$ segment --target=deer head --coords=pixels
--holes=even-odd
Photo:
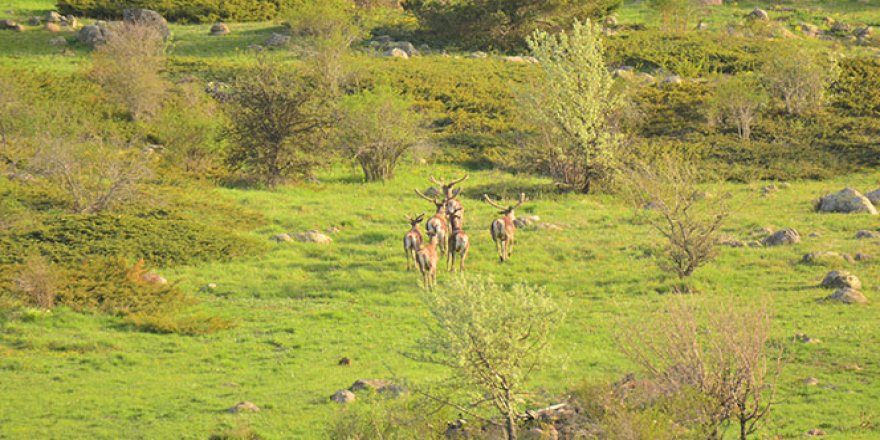
[[[450,221],[450,225],[453,231],[462,230],[462,216],[463,208],[459,206],[460,207],[449,207],[448,213]]]
[[[440,215],[443,211],[447,203],[445,199],[443,200],[438,199],[435,197],[429,197],[417,189],[414,189],[415,193],[420,197],[434,204],[436,208],[436,213]]]
[[[484,194],[484,201],[499,210],[499,214],[507,216],[512,216],[515,210],[525,202],[526,198],[524,193],[520,193],[518,202],[514,205],[504,206],[499,204],[491,199],[488,195]]]
[[[405,217],[410,224],[412,228],[416,229],[421,222],[423,221],[425,213],[421,213],[421,214],[415,217],[411,217],[410,215],[406,215]]]
[[[452,180],[448,182],[441,180],[439,180],[432,176],[430,177],[430,181],[436,185],[441,186],[441,191],[444,196],[447,200],[455,198],[461,190],[460,187],[457,192],[453,195],[453,188],[465,180],[469,178],[469,175],[466,175],[461,178]]]

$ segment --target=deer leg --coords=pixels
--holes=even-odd
[[[512,236],[509,238],[508,253],[507,255],[508,259],[512,256],[514,241],[514,237]]]
[[[501,256],[502,262],[503,260],[503,255],[501,246],[499,240],[493,237],[493,239],[495,243],[496,249],[496,253],[497,253]]]
[[[464,270],[464,263],[466,259],[468,253],[469,247],[465,247],[461,255],[459,263],[459,272],[463,272]]]
[[[407,272],[411,271],[412,261],[412,255],[409,249],[405,246],[404,248],[406,261],[406,270]]]

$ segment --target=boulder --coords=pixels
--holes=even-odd
[[[214,293],[216,290],[218,286],[216,283],[209,283],[205,285],[204,285],[200,288],[200,292],[207,293]]]
[[[330,398],[332,401],[342,404],[347,404],[356,401],[356,395],[352,392],[348,390],[339,390],[333,394]]]
[[[16,21],[8,19],[4,19],[6,20],[0,20],[0,29],[8,30],[12,30],[18,26],[18,24]]]
[[[535,215],[529,215],[515,218],[514,223],[517,227],[522,228],[530,227],[535,226],[540,222],[540,217]]]
[[[375,37],[370,41],[374,41],[381,44],[387,44],[393,42],[393,40],[391,36],[387,35],[380,35]]]
[[[863,293],[855,289],[847,287],[842,287],[837,290],[831,295],[826,298],[828,300],[841,302],[847,304],[863,304],[868,303],[868,300]]]
[[[880,232],[873,231],[869,230],[859,230],[855,235],[856,240],[857,239],[871,239],[880,238]]]
[[[790,228],[786,228],[775,232],[763,239],[761,243],[765,246],[772,246],[789,245],[801,242],[800,234],[794,229]]]
[[[352,384],[349,390],[353,392],[366,391],[372,391],[377,393],[389,395],[395,397],[397,397],[404,393],[404,388],[388,380],[380,379],[359,379]]]
[[[730,235],[725,234],[718,237],[716,241],[717,244],[723,246],[735,247],[736,248],[745,247],[746,245],[744,242]]]
[[[151,284],[164,285],[168,283],[166,279],[160,275],[155,273],[148,272],[141,275],[141,280],[147,284]]]
[[[824,288],[851,288],[856,290],[861,289],[862,285],[860,281],[856,276],[845,270],[836,270],[828,273],[821,282],[820,286]]]
[[[804,380],[804,385],[809,386],[814,386],[819,384],[819,382],[817,378],[813,377],[810,377]]]
[[[61,36],[57,36],[49,40],[49,44],[53,46],[63,46],[67,45],[67,40],[65,37]]]
[[[866,27],[859,28],[854,31],[854,35],[858,38],[862,39],[869,38],[873,35],[873,28],[870,26],[864,26]]]
[[[525,63],[527,62],[524,57],[520,56],[506,56],[502,58],[505,61],[515,63]]]
[[[56,33],[61,31],[61,27],[56,23],[52,22],[47,22],[45,26],[44,27],[45,30],[52,33]]]
[[[292,237],[289,234],[285,233],[279,233],[281,234],[276,234],[271,237],[271,240],[280,243],[290,242],[294,241]]]
[[[228,26],[225,23],[220,22],[213,24],[210,30],[210,34],[214,36],[220,36],[229,34],[231,32]]]
[[[160,33],[164,39],[168,39],[170,35],[170,31],[166,19],[157,12],[152,10],[146,9],[133,8],[123,10],[123,22],[127,24],[133,24],[147,26],[155,28]]]
[[[756,20],[767,21],[770,19],[769,14],[764,10],[756,7],[748,14],[748,18]]]
[[[352,361],[351,359],[347,357],[344,357],[340,359],[337,364],[341,366],[350,366],[352,365]]]
[[[869,261],[873,260],[873,256],[869,254],[861,253],[856,253],[854,257],[856,261],[862,262]]]
[[[831,26],[831,32],[839,34],[848,34],[853,31],[853,27],[851,24],[844,22],[834,22]]]
[[[809,436],[825,436],[826,432],[821,429],[815,428],[808,431],[807,431],[806,435]]]
[[[700,21],[697,25],[695,29],[699,31],[704,31],[709,29],[709,24],[703,21]]]
[[[386,57],[389,57],[407,59],[409,58],[409,55],[403,50],[399,48],[392,48],[387,50],[382,54]]]
[[[479,59],[487,58],[488,56],[489,55],[485,52],[480,51],[476,51],[471,53],[468,55],[468,58]]]
[[[684,81],[683,80],[680,76],[676,75],[672,75],[665,77],[662,82],[664,84],[680,84]]]
[[[878,189],[865,194],[865,197],[870,201],[876,206],[880,206],[880,189]]]
[[[21,24],[17,24],[11,28],[10,29],[10,30],[18,32],[22,32],[25,30],[23,26]]]
[[[76,29],[79,25],[78,19],[71,15],[67,15],[69,16],[64,17],[61,22],[62,26],[68,27],[72,29]]]
[[[274,33],[266,40],[265,45],[269,47],[277,47],[284,46],[290,43],[292,37],[278,33]]]
[[[822,265],[826,265],[844,262],[854,262],[853,257],[848,254],[829,251],[821,251],[817,252],[814,252],[804,255],[802,262],[807,264]]]
[[[818,26],[809,23],[802,22],[798,26],[803,34],[807,36],[812,37],[818,36],[821,32]]]
[[[94,46],[105,43],[111,34],[106,28],[96,25],[86,25],[78,32],[77,37],[78,41],[87,45]]]
[[[28,19],[28,24],[32,26],[38,26],[42,25],[42,18],[38,16],[33,16]]]
[[[229,413],[235,414],[247,412],[251,413],[260,411],[260,408],[251,402],[247,401],[243,401],[238,403],[225,411]]]
[[[399,49],[405,52],[408,57],[420,56],[419,52],[412,43],[405,41],[398,42],[387,43],[386,48],[389,49]]]
[[[844,188],[843,190],[824,196],[819,200],[818,207],[818,211],[823,212],[852,213],[866,213],[877,216],[878,212],[869,199],[856,190],[851,188]]]
[[[45,16],[45,21],[47,22],[56,23],[61,22],[61,21],[63,17],[59,13],[54,11],[49,11]]]
[[[332,239],[328,236],[316,230],[312,230],[308,231],[295,234],[295,239],[300,242],[314,243],[323,244],[328,244],[332,243]]]

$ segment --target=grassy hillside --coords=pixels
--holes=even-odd
[[[356,168],[336,163],[319,171],[314,182],[294,184],[272,191],[215,186],[210,177],[162,172],[149,182],[149,197],[104,218],[127,226],[99,231],[88,214],[65,214],[51,194],[0,174],[0,209],[16,206],[16,229],[0,231],[0,279],[26,246],[53,230],[59,235],[46,252],[78,258],[104,252],[135,258],[154,255],[133,255],[153,240],[174,247],[173,257],[155,257],[158,272],[198,302],[193,311],[225,319],[235,327],[197,336],[145,332],[124,317],[68,308],[0,310],[0,438],[202,439],[230,431],[250,429],[265,439],[325,438],[328,424],[353,410],[330,401],[328,396],[362,378],[393,378],[419,385],[443,377],[445,370],[412,361],[402,354],[416,344],[430,317],[421,300],[418,274],[405,272],[401,240],[409,226],[403,215],[432,211],[412,190],[429,186],[428,177],[472,175],[464,184],[465,226],[473,241],[466,271],[491,277],[505,285],[523,282],[545,287],[554,298],[571,304],[551,347],[560,360],[535,377],[533,405],[553,404],[577,386],[612,382],[637,369],[616,347],[614,333],[646,324],[672,300],[679,280],[657,268],[654,257],[663,239],[616,195],[559,193],[551,180],[511,171],[508,160],[523,124],[517,116],[516,95],[539,67],[505,61],[500,53],[473,60],[464,52],[434,53],[404,61],[359,54],[352,61],[359,82],[389,82],[413,97],[432,123],[435,148],[411,155],[388,183],[363,184]],[[785,345],[787,365],[779,381],[779,401],[759,438],[801,438],[809,429],[823,429],[831,439],[880,439],[880,305],[880,240],[855,238],[856,230],[880,231],[878,216],[816,213],[812,207],[819,196],[848,186],[866,192],[880,187],[877,98],[857,88],[863,79],[851,77],[822,114],[799,121],[772,109],[756,125],[753,143],[740,143],[730,130],[709,130],[702,107],[711,89],[710,74],[754,67],[755,57],[770,46],[795,44],[873,65],[879,55],[876,42],[861,45],[844,40],[727,36],[724,27],[765,2],[743,1],[713,9],[704,19],[712,29],[706,37],[657,31],[659,19],[643,2],[627,1],[617,16],[622,25],[637,28],[609,38],[609,57],[616,65],[642,59],[635,69],[661,77],[681,69],[694,73],[683,85],[634,86],[633,99],[646,158],[680,150],[700,160],[705,172],[727,179],[704,189],[716,194],[731,192],[733,212],[723,232],[747,242],[763,239],[766,229],[796,228],[804,241],[791,247],[720,247],[720,256],[693,276],[696,291],[684,301],[710,305],[729,300],[745,305],[768,301],[773,311],[773,343]],[[74,32],[52,34],[35,26],[23,32],[0,31],[0,79],[16,79],[34,116],[31,133],[49,124],[43,114],[74,114],[124,138],[140,130],[160,139],[165,125],[136,124],[115,115],[89,77],[91,48],[74,43]],[[229,81],[255,60],[249,47],[284,29],[280,22],[231,23],[232,35],[209,37],[209,25],[170,25],[174,35],[165,76],[174,81]],[[488,229],[496,211],[479,200],[484,193],[512,198],[522,191],[530,198],[517,215],[536,215],[560,228],[519,230],[512,262],[499,264]],[[880,1],[816,1],[783,3],[771,10],[793,33],[798,20],[820,23],[825,16],[863,25],[880,26]],[[825,273],[843,267],[860,277],[870,304],[855,306],[818,302],[832,292],[817,287]],[[0,9],[3,16],[21,20],[53,9],[49,0],[8,0]],[[271,242],[273,234],[335,228],[330,245]],[[804,254],[818,251],[862,253],[874,258],[814,265],[802,263]],[[246,399],[263,409],[259,413],[231,414],[225,410]],[[766,196],[760,190],[771,179],[790,179],[790,185]],[[277,50],[268,55],[296,67],[300,61],[291,51]],[[208,258],[186,258],[189,244],[194,255],[206,242],[214,244]],[[83,236],[108,245],[80,249]],[[813,345],[794,340],[799,332],[822,341]],[[64,48],[47,44],[57,34],[70,41]],[[84,225],[69,237],[57,224]],[[674,64],[661,66],[655,55],[666,55]],[[341,357],[352,358],[353,366],[336,365]],[[803,384],[808,376],[819,379],[816,387]],[[220,126],[219,111],[210,121]]]

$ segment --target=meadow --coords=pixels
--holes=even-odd
[[[318,172],[315,182],[296,183],[273,191],[217,186],[204,182],[181,186],[192,198],[217,201],[229,209],[209,222],[220,234],[224,225],[265,246],[265,251],[221,261],[166,265],[157,272],[198,300],[197,310],[230,320],[235,327],[200,336],[139,332],[121,317],[60,307],[50,310],[28,309],[0,326],[0,438],[139,438],[150,439],[205,438],[246,427],[263,438],[326,438],[328,424],[351,409],[329,400],[330,395],[364,378],[393,379],[415,385],[443,377],[443,368],[415,362],[403,354],[415,346],[430,317],[422,300],[418,272],[406,272],[401,239],[409,227],[405,217],[434,209],[412,192],[430,186],[429,177],[471,176],[464,184],[465,226],[473,241],[465,271],[487,276],[504,285],[523,283],[541,286],[568,308],[551,344],[558,361],[535,376],[533,405],[553,404],[579,385],[612,382],[637,369],[620,351],[614,336],[632,326],[644,326],[670,302],[679,300],[677,279],[654,264],[662,238],[616,195],[561,193],[550,179],[511,171],[492,162],[505,138],[485,134],[506,129],[508,109],[466,101],[502,101],[512,94],[506,87],[481,89],[477,79],[496,74],[499,82],[528,76],[531,66],[433,55],[410,61],[423,71],[455,70],[478,86],[446,109],[432,100],[433,111],[455,115],[438,151],[426,161],[407,157],[390,182],[363,183],[356,168],[338,162]],[[774,181],[706,183],[704,188],[712,194],[731,193],[732,212],[722,231],[746,242],[764,239],[767,229],[796,228],[804,241],[788,247],[720,247],[718,258],[693,275],[694,292],[685,301],[708,305],[731,301],[742,306],[767,301],[773,312],[773,343],[786,347],[786,365],[779,380],[778,402],[758,438],[800,438],[810,429],[823,429],[831,439],[880,439],[880,318],[880,240],[855,238],[857,230],[880,231],[878,216],[816,213],[815,200],[847,186],[866,192],[880,188],[880,172],[869,166],[821,179],[791,178],[788,186],[765,196],[760,189]],[[233,36],[208,37],[209,24],[172,25],[175,41],[169,60],[169,75],[222,79],[251,60],[246,45],[263,42],[280,23],[233,23]],[[46,44],[51,35],[35,28],[22,33],[0,31],[0,69],[29,76],[36,89],[59,87],[55,80],[83,73],[90,66],[89,49],[75,44],[61,50]],[[521,228],[512,261],[499,264],[488,228],[497,211],[480,200],[483,194],[512,199],[522,191],[530,198],[516,214],[538,216],[558,229]],[[869,305],[846,305],[820,301],[832,292],[817,286],[828,270],[847,268],[862,280]],[[826,15],[880,24],[877,2],[808,2],[809,17]],[[365,58],[360,61],[367,71],[384,71],[412,90],[430,95],[399,60]],[[271,242],[273,234],[335,228],[331,244]],[[868,254],[873,259],[804,264],[803,255],[817,250]],[[0,7],[20,18],[52,9],[50,0],[13,0]],[[653,20],[642,3],[627,3],[617,16],[623,23],[644,24]],[[712,24],[766,2],[740,2],[717,9],[708,19]],[[240,401],[254,402],[261,412],[232,414],[225,411]],[[856,47],[841,50],[856,56],[875,56],[875,49]],[[460,139],[479,152],[472,155],[454,149]],[[794,337],[803,333],[822,342],[805,344]],[[439,84],[462,84],[451,72]],[[350,367],[336,364],[343,356],[352,359]],[[274,56],[296,63],[293,56],[280,52]],[[819,379],[815,387],[803,383],[809,376]],[[440,281],[457,275],[442,271]],[[442,160],[443,153],[463,161]]]

